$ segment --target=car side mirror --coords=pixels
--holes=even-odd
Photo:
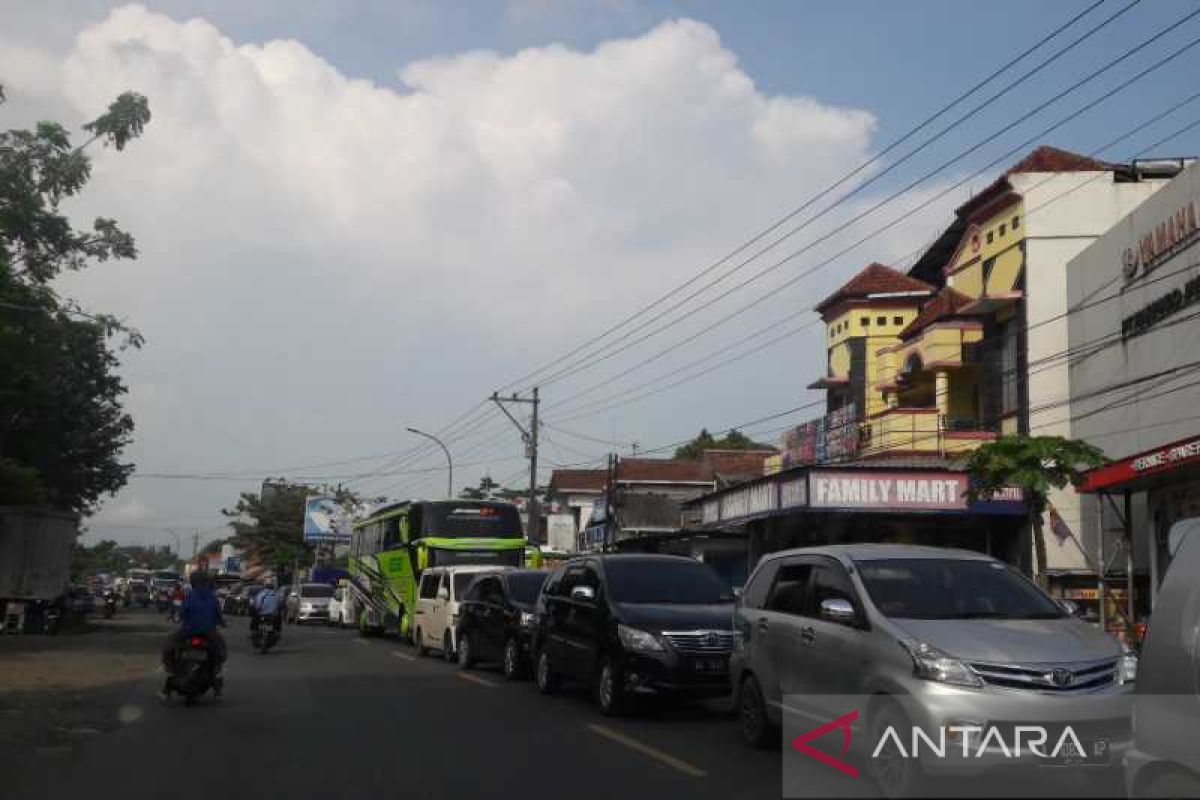
[[[589,586],[574,586],[570,593],[570,599],[575,600],[589,602],[594,602],[595,598],[595,589]]]
[[[449,599],[449,590],[445,587],[440,587],[437,593],[437,599],[445,601]]]
[[[1064,612],[1073,617],[1079,616],[1080,612],[1080,607],[1073,601],[1065,599],[1061,599],[1056,602]]]
[[[855,612],[851,603],[844,599],[838,598],[830,598],[822,601],[820,605],[820,617],[829,621],[844,624],[852,623],[855,619]]]

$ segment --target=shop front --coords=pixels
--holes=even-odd
[[[863,462],[838,468],[803,467],[792,469],[696,499],[687,505],[700,509],[699,522],[683,532],[683,536],[739,535],[744,539],[749,569],[766,553],[796,547],[851,543],[904,543],[968,549],[991,554],[1028,572],[1028,511],[1019,491],[1012,490],[992,500],[970,503],[967,498],[968,480],[964,473],[950,469],[900,468],[888,462]]]

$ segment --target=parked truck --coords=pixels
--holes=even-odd
[[[63,595],[69,584],[72,547],[78,534],[79,518],[72,514],[52,509],[23,507],[0,507],[0,623],[3,630],[41,628],[41,613],[31,613],[26,621],[26,612],[40,611],[49,603]]]

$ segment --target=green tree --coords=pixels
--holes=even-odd
[[[111,316],[85,314],[74,301],[59,297],[49,283],[64,271],[79,271],[95,261],[137,257],[133,238],[109,218],[95,218],[90,230],[76,230],[61,208],[63,201],[78,195],[90,179],[91,163],[84,150],[95,141],[120,149],[141,134],[151,115],[145,98],[129,91],[117,98],[103,115],[83,127],[91,136],[80,146],[72,146],[67,130],[55,122],[39,122],[33,130],[15,129],[0,132],[0,461],[0,496],[27,502],[43,502],[82,513],[91,512],[103,495],[114,493],[125,483],[134,465],[120,462],[120,454],[132,437],[133,423],[120,404],[127,389],[116,374],[119,361],[109,339],[123,337],[120,348],[141,346],[141,336]]]
[[[981,446],[970,455],[965,466],[971,483],[967,498],[972,502],[989,497],[1005,487],[1017,487],[1024,490],[1029,510],[1029,518],[1034,540],[1037,578],[1041,583],[1046,583],[1047,555],[1042,519],[1048,505],[1048,496],[1051,489],[1062,489],[1079,481],[1085,471],[1104,463],[1106,459],[1102,451],[1089,443],[1056,436],[1004,436]]]
[[[751,439],[736,429],[732,429],[722,438],[716,438],[706,429],[702,429],[697,437],[688,443],[678,448],[675,452],[675,459],[692,460],[698,460],[702,457],[705,450],[712,449],[741,450],[774,450],[773,445],[756,442]]]

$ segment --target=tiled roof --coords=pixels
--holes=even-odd
[[[1021,173],[1093,171],[1097,172],[1112,171],[1115,165],[1097,160],[1084,155],[1042,144],[1005,172],[1006,175]]]
[[[764,461],[769,457],[776,454],[776,450],[738,450],[711,449],[703,451],[702,462],[706,464],[713,473],[730,474],[752,474],[761,475]]]
[[[836,291],[818,304],[815,309],[821,312],[838,302],[847,299],[864,298],[870,295],[903,292],[931,292],[935,289],[932,285],[894,269],[878,263],[871,263]]]
[[[948,317],[952,317],[964,306],[972,301],[969,296],[950,287],[945,287],[923,307],[917,317],[899,333],[899,339],[910,339],[933,322]]]

